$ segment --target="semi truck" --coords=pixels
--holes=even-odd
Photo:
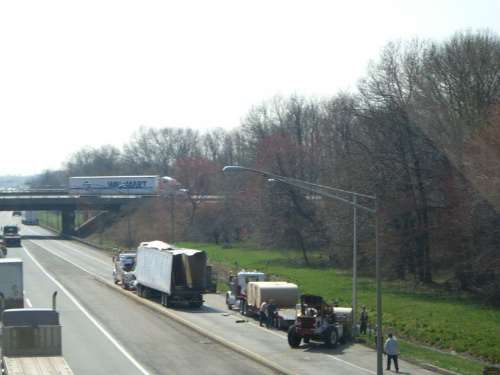
[[[1,338],[2,356],[2,370],[5,375],[45,375],[50,374],[71,375],[73,372],[62,354],[62,328],[59,322],[59,315],[55,305],[56,291],[53,295],[53,309],[31,308],[7,309],[2,312],[2,334]]]
[[[68,181],[68,191],[69,195],[79,195],[90,196],[103,195],[150,195],[173,194],[182,194],[181,184],[176,180],[167,176],[161,177],[157,175],[146,175],[144,176],[96,176],[70,177]]]
[[[37,211],[23,211],[22,214],[22,224],[29,225],[38,225],[38,215]]]
[[[3,240],[6,247],[21,247],[21,236],[19,232],[19,226],[17,225],[6,225],[1,228],[3,233]]]
[[[23,263],[21,259],[17,258],[2,258],[0,261],[0,292],[3,296],[3,302],[0,308],[0,322],[2,315],[3,309],[9,309],[24,308],[23,280]]]
[[[188,303],[190,307],[197,308],[201,307],[203,303],[203,295],[206,291],[206,265],[207,261],[206,252],[198,250],[179,248],[161,241],[154,241],[150,242],[142,242],[137,250],[136,264],[134,274],[137,293],[140,297],[160,296],[162,306],[171,307],[177,303]]]
[[[274,324],[276,328],[281,329],[289,328],[295,321],[295,309],[299,299],[299,294],[297,285],[292,283],[276,281],[268,281],[266,274],[255,271],[247,271],[243,270],[230,277],[229,285],[230,289],[226,295],[226,304],[231,311],[234,307],[239,309],[241,314],[247,316],[259,316],[260,306],[264,301],[268,302],[273,299],[277,309],[274,318]]]

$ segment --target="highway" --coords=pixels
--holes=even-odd
[[[199,309],[179,308],[165,309],[157,301],[139,298],[135,293],[124,290],[113,284],[111,254],[76,242],[62,239],[41,227],[21,225],[20,219],[11,217],[10,212],[0,212],[0,225],[16,222],[20,225],[23,237],[23,248],[8,248],[8,257],[20,257],[24,263],[25,302],[27,307],[52,307],[52,292],[58,290],[57,305],[63,330],[63,354],[75,374],[272,374],[376,374],[376,353],[373,349],[351,342],[328,350],[321,344],[302,345],[299,349],[291,349],[287,344],[285,332],[261,328],[255,319],[243,317],[238,312],[226,310],[224,296],[217,294],[205,295],[205,306]],[[432,374],[432,371],[400,360],[400,374]]]

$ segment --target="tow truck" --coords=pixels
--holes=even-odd
[[[352,309],[332,306],[323,301],[323,297],[308,294],[304,294],[300,296],[301,303],[298,307],[295,324],[290,327],[288,331],[288,342],[291,348],[298,348],[302,340],[306,343],[312,341],[322,341],[327,348],[335,348],[338,343],[344,344],[347,337],[351,336],[349,321],[352,320]]]

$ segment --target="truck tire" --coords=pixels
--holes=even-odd
[[[173,306],[172,297],[173,296],[167,295],[166,298],[166,306],[167,308],[171,308]]]
[[[298,348],[300,345],[301,339],[302,339],[300,335],[297,334],[296,329],[296,325],[293,325],[289,328],[287,337],[290,347],[294,348]]]
[[[233,309],[233,305],[229,303],[229,294],[226,294],[226,304],[228,308],[228,310],[232,310]]]
[[[325,334],[325,346],[328,348],[334,348],[337,346],[338,342],[338,332],[335,326],[329,326],[326,331]]]
[[[130,288],[128,284],[124,282],[126,281],[124,279],[122,276],[121,284],[122,288],[126,290],[130,290]]]

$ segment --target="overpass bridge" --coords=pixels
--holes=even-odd
[[[0,192],[0,211],[60,211],[62,219],[62,233],[69,235],[73,235],[73,229],[75,226],[75,211],[80,210],[119,211],[123,205],[128,205],[146,198],[152,198],[159,197],[159,195],[97,195],[93,196],[87,195],[68,195],[66,190],[31,190],[26,192],[16,191],[6,191]]]

